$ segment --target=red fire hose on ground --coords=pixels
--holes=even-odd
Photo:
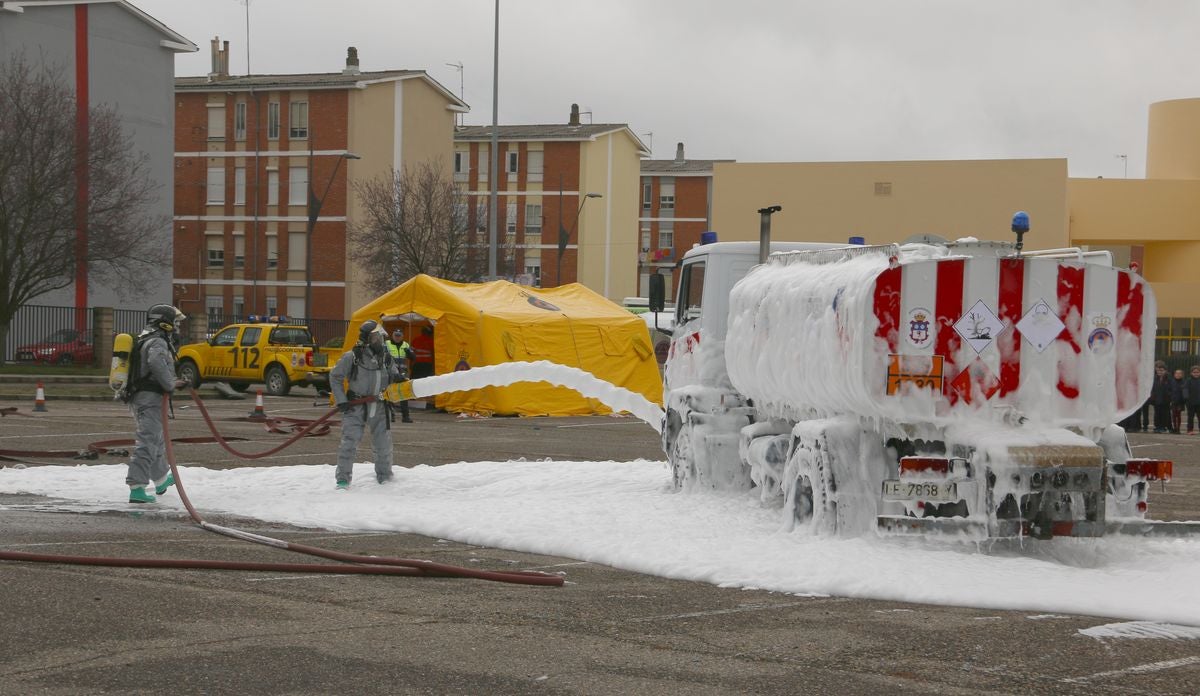
[[[351,554],[287,541],[213,524],[202,519],[186,494],[175,460],[172,441],[168,429],[168,398],[164,395],[162,403],[166,455],[179,496],[192,520],[202,529],[233,538],[285,550],[328,559],[340,563],[260,563],[191,559],[150,559],[56,555],[0,550],[0,560],[85,565],[151,568],[246,570],[277,572],[298,572],[471,578],[510,583],[546,586],[561,586],[565,582],[561,576],[534,571],[486,571],[421,560]],[[310,422],[281,445],[262,453],[243,453],[233,449],[217,431],[211,417],[195,390],[191,390],[191,395],[217,442],[234,456],[246,459],[257,459],[278,452],[320,427],[338,411],[334,408],[320,418]],[[350,403],[357,404],[369,402],[375,397],[367,397]]]

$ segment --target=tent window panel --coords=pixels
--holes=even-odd
[[[603,327],[596,327],[600,341],[606,355],[611,356],[628,356],[631,352],[631,343],[630,336],[625,332],[619,329]]]

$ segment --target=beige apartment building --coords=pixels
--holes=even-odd
[[[1200,98],[1154,103],[1150,108],[1146,179],[1068,178],[1066,159],[799,163],[715,163],[711,225],[723,241],[758,240],[760,207],[779,204],[783,210],[772,219],[773,239],[793,241],[845,241],[856,235],[870,244],[899,242],[924,233],[952,239],[970,236],[990,240],[1012,240],[1011,214],[1022,209],[1031,215],[1031,232],[1024,238],[1027,248],[1081,247],[1110,250],[1119,265],[1135,264],[1154,289],[1158,304],[1160,357],[1200,356]]]
[[[498,130],[497,272],[500,277],[547,288],[577,281],[615,301],[636,293],[637,285],[639,194],[637,185],[641,158],[649,155],[648,149],[626,124],[581,124],[578,106],[573,104],[567,121],[559,124],[499,125]],[[492,126],[460,126],[454,136],[453,162],[454,178],[467,190],[471,204],[469,213],[477,233],[475,245],[486,264],[487,222]]]

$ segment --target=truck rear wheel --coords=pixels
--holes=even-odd
[[[836,489],[830,457],[820,438],[797,437],[793,442],[792,452],[789,457],[788,469],[792,473],[790,490],[785,490],[785,505],[792,510],[795,523],[810,525],[814,532],[832,534],[837,532],[837,503],[834,496]]]
[[[274,396],[286,396],[289,392],[291,386],[287,374],[283,368],[276,364],[268,366],[264,373],[265,390],[267,394]]]

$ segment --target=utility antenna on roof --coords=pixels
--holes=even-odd
[[[251,74],[250,61],[250,20],[249,9],[251,0],[236,0],[245,7],[246,42],[246,54],[247,60],[246,73],[248,77]]]
[[[465,102],[464,64],[460,61],[453,63],[445,63],[445,65],[455,68],[459,72],[460,78],[460,100]],[[456,122],[456,126],[460,126],[463,115],[460,113],[456,113],[455,118]]]

